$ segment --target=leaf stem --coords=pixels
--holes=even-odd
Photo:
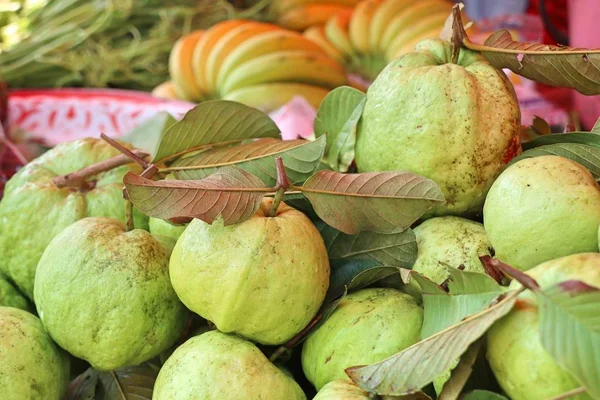
[[[269,214],[270,217],[275,217],[277,213],[277,210],[283,198],[286,191],[290,189],[291,185],[287,176],[283,162],[282,158],[279,156],[275,159],[277,170],[277,183],[275,187],[276,191]]]
[[[137,155],[135,151],[128,149],[120,143],[101,132],[101,138],[114,148],[118,150],[130,159],[145,169],[147,169],[151,164],[149,163],[141,157]],[[147,156],[146,152],[144,156]]]
[[[84,190],[89,189],[89,185],[85,180],[85,179],[103,172],[109,171],[122,165],[131,164],[131,159],[127,156],[123,155],[119,155],[86,167],[75,172],[68,174],[56,177],[53,179],[53,183],[59,188],[70,187],[76,188]],[[148,155],[146,153],[137,150],[133,153],[136,157]]]
[[[499,271],[516,280],[524,286],[524,287],[533,291],[539,291],[540,287],[538,283],[532,277],[517,269],[497,259],[494,259],[489,256],[481,256],[480,259],[483,264],[488,266]]]
[[[550,399],[548,400],[563,400],[568,399],[574,396],[585,393],[586,389],[584,387],[580,387],[575,389],[574,389],[557,396]]]
[[[492,52],[504,54],[531,55],[574,55],[579,54],[583,55],[592,54],[600,54],[600,49],[589,49],[575,50],[571,49],[559,50],[527,50],[511,49],[488,46],[488,45],[476,43],[465,37],[462,42],[464,46],[473,51],[486,52]]]
[[[116,385],[120,395],[122,398],[122,399],[126,400],[127,398],[122,387],[119,377],[117,375],[113,369],[110,373],[115,382]]]

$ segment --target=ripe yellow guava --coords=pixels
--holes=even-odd
[[[154,387],[153,400],[185,400],[208,399],[238,400],[265,399],[305,400],[306,397],[299,385],[291,378],[269,361],[255,345],[241,338],[214,330],[191,338],[175,350],[165,363],[160,371]]]
[[[558,365],[544,349],[541,344],[538,323],[538,304],[534,293],[525,290],[520,296],[513,310],[506,316],[494,324],[487,334],[487,359],[500,385],[512,400],[542,400],[549,399],[581,386],[568,372]],[[527,271],[539,284],[543,290],[566,280],[578,280],[600,288],[600,253],[582,253],[567,256],[546,262]],[[571,397],[577,400],[591,400],[588,395]],[[510,289],[516,289],[521,285],[514,280]]]
[[[486,273],[478,257],[491,254],[491,247],[484,228],[482,224],[458,217],[447,216],[434,218],[425,221],[414,229],[418,247],[418,255],[412,269],[424,275],[435,282],[441,285],[448,277],[447,267],[456,268],[462,265],[465,271],[479,272]]]
[[[349,379],[345,372],[347,368],[360,365],[367,365],[378,362],[412,345],[420,340],[420,334],[423,318],[423,311],[411,296],[392,288],[369,288],[352,293],[345,297],[327,320],[304,343],[302,351],[302,367],[307,378],[318,390],[331,381],[342,379]]]
[[[367,400],[371,399],[368,393],[361,389],[352,382],[345,380],[334,380],[324,385],[313,399],[314,400]]]
[[[174,248],[169,267],[172,284],[179,297],[188,308],[215,324],[220,331],[227,333],[236,333],[259,343],[273,345],[284,343],[306,326],[318,311],[328,288],[330,270],[327,252],[322,237],[306,215],[280,202],[276,217],[268,217],[273,199],[264,199],[255,215],[242,223],[226,226],[219,219],[210,225],[200,220],[193,220],[184,231]]]
[[[496,69],[479,53],[462,48],[456,64],[451,62],[452,51],[450,43],[437,39],[428,39],[419,43],[414,51],[393,61],[381,72],[367,91],[365,107],[357,129],[356,164],[359,172],[386,171],[408,171],[430,178],[439,184],[446,199],[446,204],[435,208],[429,214],[438,215],[473,213],[481,211],[487,191],[506,163],[520,151],[520,111],[514,88],[502,71]]]
[[[88,216],[111,217],[125,221],[125,209],[122,194],[122,179],[125,173],[133,169],[137,171],[139,167],[133,164],[119,167],[107,172],[101,173],[89,179],[90,188],[81,191],[71,188],[59,188],[52,182],[53,178],[70,173],[121,154],[101,139],[87,138],[61,144],[50,150],[24,167],[7,182],[3,198],[0,204],[0,271],[12,279],[23,293],[32,299],[36,266],[45,248],[52,239],[65,228],[74,222]],[[135,216],[136,227],[147,229],[147,217],[136,211]]]
[[[484,224],[489,239],[499,259],[521,270],[527,270],[543,262],[575,253],[598,251],[598,229],[600,225],[600,189],[591,173],[583,166],[566,158],[548,155],[521,160],[507,168],[498,178],[490,190],[484,206]]]
[[[187,311],[176,295],[170,283],[168,271],[169,254],[173,245],[171,239],[153,236],[145,230],[137,229],[127,232],[123,223],[115,219],[105,218],[85,218],[69,226],[52,240],[41,257],[36,274],[34,295],[38,313],[46,329],[58,344],[73,355],[87,361],[97,370],[110,370],[141,363],[157,355],[174,344],[180,335],[187,319]]]
[[[38,318],[26,311],[11,307],[0,307],[0,378],[1,398],[7,400],[58,400],[62,399],[67,387],[69,378],[69,361],[67,356],[52,340],[45,330]]]

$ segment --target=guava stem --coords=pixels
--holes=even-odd
[[[489,265],[521,283],[524,287],[533,291],[539,291],[540,287],[538,283],[532,277],[513,267],[497,259],[494,259],[488,256],[481,256],[480,259],[483,263]]]
[[[451,63],[456,64],[458,63],[459,56],[461,47],[463,46],[463,40],[468,38],[463,25],[461,12],[459,4],[455,4],[452,9],[453,22],[452,25],[452,35],[451,39],[452,51]]]
[[[109,171],[120,166],[132,163],[131,159],[124,155],[119,155],[89,166],[75,172],[54,178],[53,182],[58,188],[71,187],[82,189],[86,189],[88,185],[85,179],[103,172]],[[147,153],[137,150],[133,153],[138,157],[147,156]]]
[[[271,208],[269,212],[269,217],[275,217],[277,214],[277,210],[281,202],[286,191],[290,189],[291,185],[287,176],[284,165],[282,160],[279,156],[275,159],[277,170],[277,182],[275,187],[276,191]]]
[[[574,389],[552,398],[549,400],[561,400],[568,399],[577,395],[586,393],[586,389],[584,387],[581,387]]]

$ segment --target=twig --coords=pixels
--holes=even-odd
[[[269,214],[270,217],[274,217],[277,215],[277,211],[286,191],[291,187],[291,185],[286,174],[285,167],[281,158],[282,157],[277,156],[275,160],[277,168],[277,183],[275,187],[277,189],[275,194]]]

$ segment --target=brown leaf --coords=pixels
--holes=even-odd
[[[445,199],[438,185],[431,180],[408,172],[390,172],[351,174],[344,174],[332,171],[319,171],[308,179],[302,187],[295,187],[296,190],[302,191],[312,204],[319,217],[329,225],[347,234],[356,234],[362,231],[373,231],[381,233],[397,233],[406,229],[433,206],[443,203]]]
[[[483,45],[477,44],[466,38],[462,43],[469,49],[481,52],[492,65],[499,69],[507,68],[517,74],[535,81],[553,86],[572,88],[585,95],[600,95],[600,49],[588,49],[532,43],[523,43],[514,41],[507,30],[500,30],[490,36]]]
[[[253,216],[258,208],[265,193],[273,190],[264,187],[263,183],[258,178],[247,172],[237,168],[230,167],[201,180],[192,181],[172,180],[153,181],[131,173],[126,174],[123,180],[127,191],[128,197],[138,209],[149,216],[164,219],[187,217],[198,218],[210,224],[221,215],[225,225],[233,224],[247,219]]]

